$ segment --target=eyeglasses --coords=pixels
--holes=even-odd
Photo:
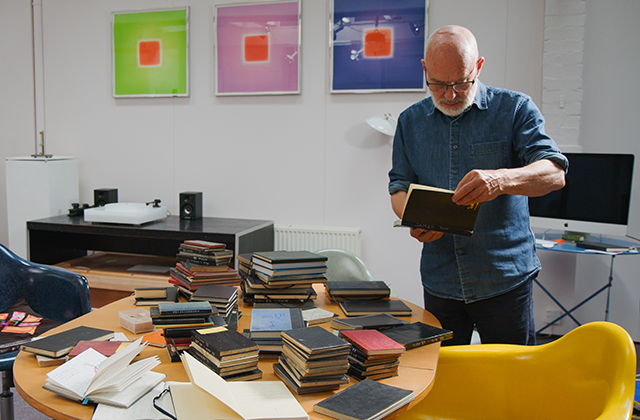
[[[442,93],[446,92],[447,88],[451,87],[454,92],[459,93],[465,93],[469,91],[475,82],[476,78],[470,81],[451,84],[435,83],[430,82],[426,79],[426,84],[432,92],[438,93]]]

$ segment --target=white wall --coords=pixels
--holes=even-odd
[[[215,97],[213,82],[213,49],[212,20],[215,1],[126,1],[43,0],[45,115],[47,151],[59,155],[73,155],[79,157],[81,201],[91,203],[94,188],[118,188],[120,201],[148,201],[158,197],[176,214],[178,192],[188,190],[203,191],[205,216],[271,219],[277,223],[361,227],[363,234],[362,257],[376,276],[389,282],[400,296],[418,304],[422,301],[418,270],[420,246],[403,231],[392,230],[393,216],[387,192],[387,173],[390,167],[391,145],[388,138],[370,129],[363,121],[368,117],[389,112],[397,116],[404,108],[426,96],[420,93],[371,94],[328,94],[328,0],[304,0],[302,6],[302,95],[290,96],[246,97]],[[134,10],[189,5],[191,9],[191,97],[179,99],[115,99],[111,97],[110,22],[111,11]],[[539,1],[482,1],[430,1],[429,27],[433,29],[451,22],[468,26],[475,32],[487,63],[482,76],[485,83],[528,91],[539,100],[540,90],[543,8]],[[27,132],[15,139],[2,133],[2,143],[21,143],[14,153],[30,153],[34,137]],[[18,4],[16,0],[10,5],[3,1],[0,12],[5,17]],[[2,99],[3,108],[11,108],[15,102]],[[22,59],[29,60],[29,47],[25,47]],[[15,16],[24,26],[29,21],[23,16]],[[14,79],[29,80],[18,75]]]
[[[302,94],[293,96],[215,97],[213,82],[214,69],[212,23],[214,4],[232,2],[228,0],[145,1],[141,0],[42,0],[44,27],[44,84],[47,151],[59,155],[71,155],[79,157],[81,202],[92,203],[95,188],[118,188],[120,201],[147,201],[158,197],[175,215],[179,191],[204,191],[204,216],[268,219],[285,224],[361,227],[363,234],[362,257],[374,275],[389,282],[399,296],[420,305],[422,298],[418,269],[420,246],[404,232],[390,228],[394,219],[387,192],[387,173],[390,167],[391,147],[389,139],[366,126],[364,118],[389,112],[394,115],[426,95],[419,93],[370,94],[328,94],[328,16],[330,0],[302,0]],[[114,99],[111,95],[110,12],[185,5],[191,7],[191,97],[178,99]],[[486,62],[481,79],[487,84],[524,91],[541,105],[544,2],[537,0],[430,0],[428,20],[430,31],[449,23],[465,25],[475,33]],[[585,93],[583,113],[581,132],[585,140],[585,150],[607,149],[614,133],[620,150],[637,147],[631,133],[638,133],[638,119],[609,117],[610,124],[603,124],[597,98],[605,92],[615,96],[615,104],[633,108],[638,99],[600,81],[635,81],[634,67],[620,66],[604,75],[586,70],[589,65],[607,69],[598,57],[604,55],[611,60],[635,50],[638,40],[615,35],[628,30],[637,36],[638,4],[615,0],[616,6],[588,1],[585,40]],[[2,61],[0,85],[0,157],[30,154],[34,149],[33,102],[29,0],[0,1],[0,50]],[[6,242],[6,205],[0,205],[0,242]],[[0,173],[0,188],[5,189],[4,169]]]
[[[0,1],[0,158],[2,166],[0,170],[0,243],[8,244],[7,212],[6,197],[5,158],[11,156],[24,156],[35,153],[34,89],[33,84],[33,77],[31,11],[31,2],[27,0]]]

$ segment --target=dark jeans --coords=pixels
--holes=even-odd
[[[439,320],[443,327],[454,332],[454,338],[444,341],[441,345],[453,345],[470,344],[473,330],[475,325],[483,344],[494,343],[535,345],[535,330],[533,314],[533,281],[529,280],[515,289],[501,295],[467,304],[459,300],[439,298],[430,294],[424,289],[424,299],[425,309],[430,312]]]

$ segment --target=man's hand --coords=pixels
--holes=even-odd
[[[465,206],[492,200],[503,193],[502,186],[502,174],[503,170],[472,170],[464,176],[458,185],[452,199],[456,204]]]
[[[435,231],[428,231],[423,229],[415,228],[410,228],[410,235],[415,238],[420,242],[431,242],[436,240],[442,237],[443,233]],[[402,218],[402,214],[407,194],[405,191],[398,191],[391,196],[391,201],[393,210],[399,218]]]
[[[443,236],[443,232],[427,230],[418,228],[410,228],[410,235],[415,238],[420,242],[432,242],[439,239]]]
[[[458,205],[468,205],[490,201],[503,194],[522,195],[533,197],[542,196],[552,191],[562,188],[565,184],[564,171],[560,166],[551,160],[544,159],[532,163],[524,167],[517,168],[490,170],[473,170],[466,174],[458,185],[452,199]]]

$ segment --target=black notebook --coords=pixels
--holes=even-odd
[[[414,323],[382,331],[381,331],[384,335],[405,346],[407,350],[440,341],[446,340],[453,337],[453,332],[449,330],[433,326],[419,322]]]
[[[396,317],[387,313],[374,313],[376,314],[358,316],[347,318],[336,318],[331,320],[330,327],[337,330],[362,329],[373,329],[382,330],[397,327],[408,324],[408,321]]]
[[[114,336],[114,332],[106,330],[84,326],[80,326],[75,328],[36,340],[30,342],[21,346],[21,350],[50,357],[59,357],[68,354],[79,341],[89,341],[108,340]]]
[[[314,405],[314,411],[340,420],[375,420],[383,418],[390,413],[411,402],[415,396],[413,391],[391,386],[369,379],[365,379],[337,393]]]
[[[352,297],[355,299],[361,296],[368,297],[386,297],[390,295],[390,289],[384,281],[327,281],[325,286],[328,292],[333,296]]]
[[[402,219],[395,222],[393,226],[406,226],[468,236],[472,235],[475,222],[481,203],[465,206],[458,205],[452,201],[453,191],[416,184],[410,184],[403,210]]]
[[[350,300],[338,302],[346,316],[354,316],[367,315],[375,313],[386,313],[397,316],[411,316],[411,310],[402,300],[390,300],[384,299],[382,300]]]

